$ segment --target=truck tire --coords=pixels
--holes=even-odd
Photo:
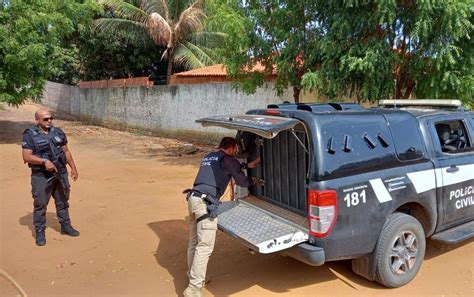
[[[392,288],[403,286],[409,282],[415,277],[419,270],[423,261],[426,246],[424,230],[418,220],[411,216],[403,213],[394,213],[388,219],[384,225],[378,240],[375,250],[375,262],[376,268],[375,280],[384,286]]]

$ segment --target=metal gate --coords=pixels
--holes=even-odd
[[[264,186],[255,186],[250,189],[250,193],[265,200],[275,203],[295,212],[303,215],[307,215],[307,192],[306,194],[308,159],[308,155],[304,149],[309,147],[306,135],[302,126],[297,126],[294,130],[294,135],[291,130],[281,131],[274,139],[260,139],[260,155],[262,159],[261,165],[251,171],[251,175],[260,177],[265,180]],[[295,138],[298,137],[301,143]]]

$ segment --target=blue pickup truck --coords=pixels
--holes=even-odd
[[[236,130],[242,159],[254,160],[259,155],[263,161],[261,165],[247,173],[263,181],[248,189],[240,189],[239,200],[222,203],[218,220],[220,230],[236,238],[243,244],[259,253],[280,253],[314,266],[322,265],[328,261],[351,259],[354,272],[388,287],[399,287],[411,281],[420,269],[424,257],[427,237],[451,245],[474,237],[474,114],[464,109],[458,100],[383,100],[378,108],[367,109],[355,104],[275,104],[263,109],[252,110],[243,115],[210,117],[198,120],[203,126],[216,126]]]

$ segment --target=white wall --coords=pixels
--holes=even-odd
[[[214,115],[241,114],[251,109],[264,108],[271,103],[279,103],[285,100],[292,102],[292,92],[290,88],[280,99],[276,95],[272,83],[266,88],[259,88],[255,94],[247,95],[234,91],[229,83],[216,83],[170,86],[136,87],[97,89],[81,89],[71,86],[48,82],[45,87],[43,95],[42,103],[50,108],[70,114],[85,122],[107,126],[133,127],[177,136],[187,133],[209,134],[218,135],[235,133],[227,130],[214,128],[204,128],[194,122],[198,119]]]

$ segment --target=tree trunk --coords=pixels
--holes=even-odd
[[[402,95],[402,81],[401,83],[400,79],[396,79],[395,95],[394,99],[401,99]]]
[[[395,99],[408,99],[413,91],[414,87],[415,87],[415,83],[413,80],[404,78],[405,79],[397,79],[396,83],[395,94]]]
[[[170,48],[168,48],[168,57],[167,74],[167,82],[168,86],[170,84],[170,80],[171,76],[173,73],[173,67],[174,53],[174,49]]]
[[[407,84],[406,88],[404,96],[403,94],[403,99],[408,99],[410,96],[413,90],[415,85],[414,81],[410,79],[410,80],[407,81],[406,86]]]
[[[168,59],[167,74],[167,83],[169,86],[170,80],[170,78],[172,74],[172,67],[173,63],[171,59]]]
[[[293,87],[293,91],[294,101],[295,103],[299,103],[299,99],[301,91],[301,87],[295,87],[297,86]]]

